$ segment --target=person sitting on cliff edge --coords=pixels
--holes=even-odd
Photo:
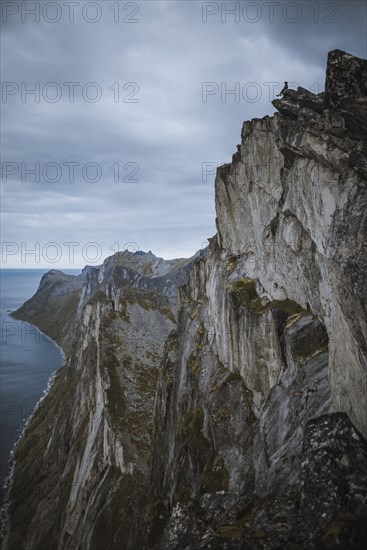
[[[285,81],[284,86],[280,93],[276,96],[279,97],[282,95],[284,95],[284,94],[288,89],[288,83],[289,82]]]

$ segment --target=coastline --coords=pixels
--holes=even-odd
[[[60,352],[64,362],[65,360],[66,362],[66,355],[63,349],[59,344],[46,334],[42,331],[40,330],[38,326],[28,321],[26,321],[20,318],[15,317],[13,316],[16,310],[11,312],[7,312],[9,316],[10,317],[15,320],[20,322],[25,323],[35,328],[40,335],[41,335],[47,340],[53,343],[55,346]]]
[[[8,520],[7,509],[9,504],[8,497],[11,488],[16,462],[14,456],[15,450],[23,438],[26,430],[35,413],[52,388],[60,369],[64,367],[67,359],[63,348],[56,342],[42,331],[34,324],[13,316],[14,311],[6,313],[13,319],[30,325],[36,329],[38,333],[53,344],[59,351],[63,360],[63,364],[54,371],[53,371],[49,377],[45,388],[41,396],[36,403],[31,413],[27,419],[24,418],[24,423],[14,444],[10,452],[8,460],[9,467],[7,476],[5,478],[1,488],[3,495],[3,503],[0,509],[0,518],[1,522],[0,533],[0,543],[5,545]]]

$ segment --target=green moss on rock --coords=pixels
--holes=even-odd
[[[187,363],[194,375],[200,374],[199,373],[201,369],[201,361],[197,354],[198,353],[192,352],[194,353],[191,353],[187,361]]]
[[[202,408],[196,408],[189,411],[182,416],[180,423],[179,430],[183,435],[198,434],[202,434],[204,414]]]
[[[249,278],[244,278],[231,283],[228,288],[231,294],[233,294],[237,301],[244,304],[251,309],[257,309],[261,304],[260,300],[256,292],[256,285],[254,280]]]
[[[217,456],[213,453],[210,458],[206,465],[204,470],[203,475],[202,485],[205,492],[228,491],[229,477],[223,458]]]
[[[116,425],[121,425],[121,421],[126,411],[126,406],[122,388],[117,371],[118,363],[116,356],[111,349],[107,349],[102,366],[107,369],[110,380],[110,386],[107,388],[106,393],[108,401],[107,408]]]
[[[152,550],[159,550],[161,537],[169,518],[169,514],[166,506],[165,506],[163,498],[155,497],[150,499],[145,509],[145,515],[144,519],[145,529],[145,540],[146,546]]]
[[[230,526],[223,526],[218,529],[218,533],[222,538],[237,539],[242,539],[244,530],[232,525],[228,525]]]
[[[249,309],[260,315],[265,313],[270,310],[275,309],[282,312],[288,317],[296,315],[307,314],[309,313],[300,306],[299,304],[294,301],[289,299],[281,300],[274,300],[263,305],[256,291],[256,284],[254,280],[250,278],[244,278],[231,283],[228,287],[229,292],[234,296],[239,305],[244,305]]]
[[[277,300],[271,302],[266,306],[268,310],[274,308],[280,310],[288,316],[298,315],[303,312],[307,313],[299,304],[294,301],[287,299],[281,301]]]
[[[230,372],[223,382],[222,385],[228,384],[232,382],[243,382],[243,379],[239,372]]]
[[[233,272],[236,266],[237,260],[238,260],[238,256],[231,255],[233,256],[229,256],[226,260],[226,272],[229,274]]]

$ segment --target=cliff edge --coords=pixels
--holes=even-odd
[[[75,314],[75,330],[66,365],[59,373],[50,392],[35,413],[16,451],[13,481],[9,491],[6,548],[105,549],[194,550],[364,548],[367,540],[367,339],[367,146],[366,142],[367,62],[337,49],[328,55],[325,92],[316,95],[302,88],[287,91],[282,99],[274,100],[276,115],[245,122],[233,161],[219,168],[215,182],[217,232],[204,252],[193,259],[168,262],[125,255],[109,258],[100,268],[87,270]]]

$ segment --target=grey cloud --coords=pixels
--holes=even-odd
[[[74,240],[84,242],[99,240],[109,255],[108,247],[114,242],[136,241],[141,248],[169,257],[193,254],[215,230],[213,175],[204,184],[202,180],[202,164],[206,162],[221,163],[229,161],[238,141],[243,120],[273,113],[268,87],[263,83],[292,81],[309,88],[315,83],[323,89],[326,58],[329,49],[339,47],[361,56],[366,54],[362,30],[365,5],[361,2],[337,2],[340,23],[313,23],[310,2],[299,2],[306,15],[295,25],[277,17],[272,24],[264,17],[255,24],[230,20],[222,24],[219,13],[202,23],[202,2],[139,2],[139,24],[113,23],[106,6],[114,4],[108,0],[103,3],[103,19],[95,24],[88,24],[76,15],[74,25],[63,20],[52,25],[44,21],[22,23],[15,18],[3,25],[3,80],[27,84],[57,82],[62,86],[63,98],[57,103],[27,101],[22,104],[19,93],[2,104],[3,161],[26,162],[28,167],[36,163],[76,161],[80,163],[97,162],[103,169],[103,178],[95,184],[82,181],[79,173],[73,184],[68,181],[66,170],[58,183],[35,183],[30,176],[25,183],[19,182],[19,174],[2,184],[3,240],[18,242],[41,242]],[[261,94],[256,102],[241,95],[237,103],[230,94],[223,98],[219,92],[202,101],[203,82],[213,82],[230,92],[238,81],[242,91],[248,83],[256,83]],[[139,165],[139,184],[114,183],[108,167],[117,161],[123,165],[130,161]],[[110,86],[114,83],[137,82],[139,103],[115,103]],[[81,97],[81,87],[88,82],[98,82],[104,94],[98,103],[89,103]],[[74,104],[68,101],[64,82],[80,82]],[[67,267],[64,257],[59,267]],[[321,16],[324,3],[320,2]]]

